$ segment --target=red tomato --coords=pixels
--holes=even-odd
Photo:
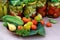
[[[39,12],[44,11],[46,10],[46,6],[42,7],[37,9],[38,12],[41,11]]]
[[[40,23],[44,26],[45,23],[44,20],[41,20]]]
[[[45,9],[46,11],[46,6],[45,6],[40,9],[44,11]]]
[[[54,13],[54,11],[50,9],[48,11],[49,15],[53,15]]]
[[[45,11],[39,10],[38,13],[43,13]]]
[[[59,9],[57,7],[55,10],[55,13],[59,13]]]
[[[23,17],[22,19],[24,22],[25,23],[29,22],[30,21],[32,20],[29,18]]]
[[[18,26],[18,30],[22,30],[24,28],[22,26]]]
[[[48,9],[55,10],[55,7],[51,6],[48,7],[50,8]]]
[[[42,13],[43,11],[43,9],[38,7],[37,9],[37,13]]]
[[[31,28],[32,30],[36,30],[37,28],[37,26],[36,25],[32,25]]]
[[[55,18],[59,17],[59,15],[60,14],[56,13],[52,16]]]
[[[46,14],[47,13],[43,12],[39,14],[43,15],[41,16],[44,17],[46,16]]]
[[[60,7],[59,10],[60,12]]]
[[[42,10],[37,13],[41,14],[44,18],[46,15],[46,11],[42,11]]]
[[[38,9],[37,8],[37,12],[39,13],[44,10]]]
[[[25,23],[27,19],[24,17],[22,19]]]
[[[49,22],[47,22],[46,25],[46,27],[51,27],[53,25]]]
[[[44,18],[46,15],[46,11],[44,10],[46,10],[46,6],[42,7],[37,9],[37,13],[41,14]]]
[[[36,20],[32,20],[32,22],[35,26],[36,25],[38,24]]]

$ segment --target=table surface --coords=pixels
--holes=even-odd
[[[14,35],[4,27],[2,22],[0,22],[0,40],[60,40],[60,17],[55,19],[57,22],[57,24],[52,24],[52,27],[48,28],[44,26],[45,28],[46,33],[45,37],[37,36],[25,37],[26,38],[20,37],[16,37],[18,36]],[[46,22],[51,18],[46,18],[48,17],[44,18],[45,22]]]

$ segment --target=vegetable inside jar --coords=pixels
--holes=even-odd
[[[47,0],[38,0],[37,3],[37,13],[41,14],[44,18],[46,15],[46,7],[47,5],[46,4]]]
[[[60,14],[60,2],[58,0],[57,2],[53,1],[49,1],[48,4],[48,11],[47,16],[53,18],[58,18]]]
[[[9,3],[9,14],[13,16],[22,16],[23,8],[25,4],[24,5],[23,1],[17,0],[10,0]]]
[[[28,18],[29,17],[35,18],[33,17],[36,16],[36,5],[37,1],[35,0],[33,1],[31,1],[33,2],[29,1],[24,8],[24,13],[23,11],[24,16]]]

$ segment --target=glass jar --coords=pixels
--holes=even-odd
[[[37,13],[41,14],[44,18],[46,15],[46,7],[47,5],[46,4],[47,0],[38,0],[37,3]]]
[[[10,0],[9,3],[9,14],[14,16],[18,15],[16,16],[22,16],[23,8],[24,6],[23,1],[17,0]]]
[[[34,17],[36,14],[36,6],[37,0],[33,0],[32,2],[31,0],[29,1],[28,2],[24,8],[24,12],[23,13],[25,17],[30,17],[34,18]]]
[[[52,1],[48,1],[48,14],[47,12],[48,17],[56,18],[59,17],[60,13],[60,2],[56,0],[57,1],[53,0],[54,1],[50,0]]]

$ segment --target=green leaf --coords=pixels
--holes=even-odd
[[[29,33],[31,33],[27,30],[21,29],[23,30],[16,30],[16,34],[23,36],[29,36]]]
[[[45,36],[45,30],[43,26],[39,23],[38,24],[38,30],[37,30],[39,35]]]
[[[31,30],[29,35],[31,35],[29,36],[37,34],[37,31],[35,30]]]
[[[43,27],[38,30],[38,34],[43,35],[41,36],[45,36],[45,29]]]

